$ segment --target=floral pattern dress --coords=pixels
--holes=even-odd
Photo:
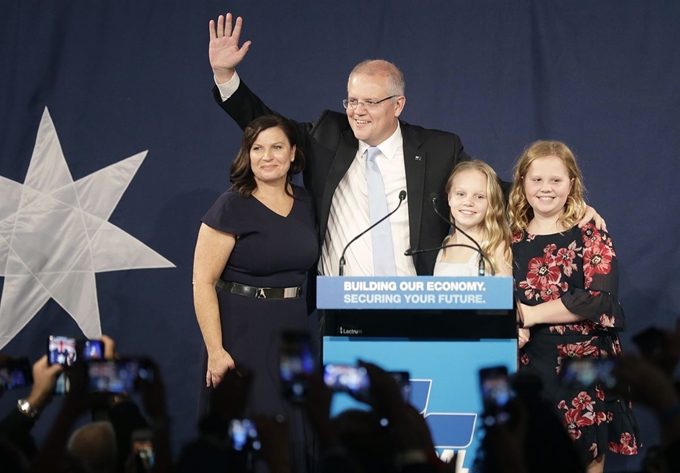
[[[566,232],[550,235],[534,235],[521,232],[514,235],[512,247],[515,266],[515,294],[520,302],[531,306],[559,298],[569,311],[583,317],[583,322],[555,325],[539,325],[532,327],[530,340],[520,351],[519,369],[533,372],[543,380],[543,396],[554,406],[586,464],[602,453],[613,452],[626,455],[635,455],[639,445],[636,420],[632,412],[630,401],[600,385],[586,390],[563,385],[559,375],[565,358],[597,358],[618,356],[622,350],[617,332],[625,328],[625,318],[618,300],[618,269],[615,251],[609,234],[597,230],[591,222],[581,230],[576,226]]]

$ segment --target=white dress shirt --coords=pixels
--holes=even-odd
[[[333,195],[325,239],[322,245],[322,255],[319,267],[320,274],[335,276],[339,274],[339,261],[342,251],[349,241],[370,226],[368,195],[366,179],[366,149],[370,146],[359,140],[359,147],[354,160],[340,182]],[[403,153],[403,140],[399,125],[392,136],[377,146],[381,153],[376,160],[382,175],[386,195],[388,212],[395,209],[399,201],[399,193],[406,190],[406,178]],[[410,246],[410,237],[408,215],[408,195],[399,210],[389,218],[392,234],[397,275],[403,276],[416,275],[412,257],[408,257],[403,254]],[[348,276],[369,276],[374,275],[371,232],[368,232],[350,246],[345,254],[346,263],[344,274]]]

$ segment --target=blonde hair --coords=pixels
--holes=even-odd
[[[510,250],[511,244],[511,236],[505,210],[505,202],[499,178],[491,166],[479,160],[470,161],[463,161],[456,165],[447,182],[445,188],[447,196],[450,194],[454,179],[463,172],[471,170],[478,171],[486,176],[486,188],[488,204],[485,216],[481,224],[484,241],[481,244],[482,250],[488,257],[493,267],[497,268],[499,263],[506,263],[509,267],[513,261]],[[498,249],[504,247],[503,253],[504,261],[500,262],[495,261],[494,255]]]
[[[529,223],[534,218],[534,212],[528,202],[524,188],[524,179],[532,163],[539,158],[554,156],[559,158],[567,170],[569,177],[573,182],[562,213],[558,220],[564,229],[570,229],[585,215],[586,205],[583,195],[585,191],[582,175],[578,167],[575,156],[569,148],[563,142],[541,140],[533,143],[525,150],[515,165],[513,173],[513,185],[510,193],[508,209],[511,230],[513,234],[521,231],[525,231]]]

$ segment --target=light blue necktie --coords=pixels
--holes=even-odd
[[[366,177],[368,190],[370,223],[372,224],[384,217],[388,213],[386,197],[382,176],[376,160],[381,151],[376,147],[369,147],[367,151],[366,164]],[[391,228],[389,219],[387,219],[371,230],[374,271],[374,276],[396,276],[396,271]]]

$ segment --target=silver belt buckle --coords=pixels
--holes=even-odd
[[[256,294],[256,298],[267,298],[266,295],[264,288],[257,288]]]
[[[288,288],[284,288],[284,298],[293,298],[298,296],[298,288],[296,287],[290,287]]]

